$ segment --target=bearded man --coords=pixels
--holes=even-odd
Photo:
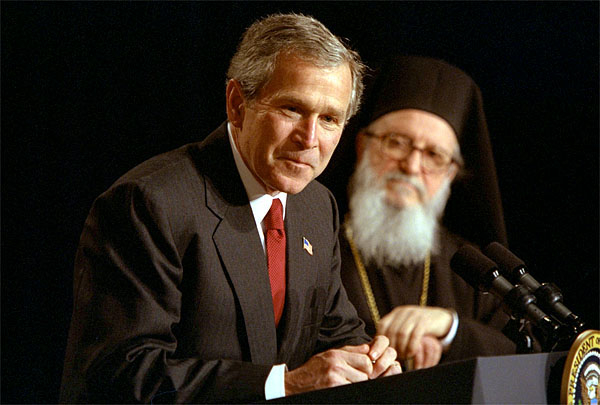
[[[447,361],[479,356],[515,353],[517,347],[500,330],[508,321],[494,297],[478,293],[450,269],[450,258],[466,240],[481,246],[492,241],[507,242],[492,152],[478,86],[464,72],[444,62],[428,58],[400,56],[388,59],[376,76],[365,101],[365,109],[360,117],[356,140],[357,164],[349,186],[349,209],[342,234],[342,279],[349,296],[367,326],[367,333],[386,335],[407,368],[425,368]]]

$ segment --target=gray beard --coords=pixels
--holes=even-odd
[[[354,242],[366,263],[374,263],[379,267],[386,265],[396,266],[422,263],[428,253],[434,254],[438,252],[438,224],[450,194],[450,181],[446,179],[436,194],[424,204],[403,208],[397,208],[386,203],[385,197],[386,193],[385,188],[386,180],[393,178],[400,178],[415,185],[422,197],[426,195],[425,187],[413,177],[398,172],[388,174],[379,180],[371,168],[368,156],[360,162],[350,180],[350,197],[349,204],[350,210],[348,224],[352,230]]]

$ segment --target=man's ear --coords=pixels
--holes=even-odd
[[[458,164],[454,163],[450,166],[448,173],[448,178],[451,183],[456,177],[460,170],[460,166]]]
[[[230,123],[236,127],[241,128],[243,123],[245,111],[245,104],[246,102],[240,84],[235,79],[231,79],[227,84],[226,91],[226,100],[227,116]]]

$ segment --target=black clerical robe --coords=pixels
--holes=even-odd
[[[440,252],[431,257],[430,274],[427,305],[454,309],[459,317],[459,326],[455,338],[447,351],[443,354],[441,362],[480,356],[511,354],[516,353],[516,345],[501,332],[509,318],[500,308],[498,300],[492,296],[476,291],[450,269],[450,259],[464,241],[442,228],[440,235]],[[422,289],[424,269],[423,262],[411,267],[396,268],[389,265],[381,268],[365,263],[369,279],[381,318],[398,305],[418,305]],[[350,247],[343,232],[341,232],[342,270],[342,280],[350,299],[356,308],[361,318],[365,321],[367,333],[371,335],[375,334],[375,327]]]

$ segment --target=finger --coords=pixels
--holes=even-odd
[[[425,349],[424,345],[420,345],[419,349],[415,352],[413,359],[413,369],[418,369],[423,368],[426,355]]]
[[[388,328],[389,330],[389,324],[390,322],[388,317],[386,316],[379,321],[376,326],[376,335],[384,335],[389,337]]]
[[[371,359],[366,354],[358,353],[354,353],[347,351],[340,351],[341,358],[344,362],[346,366],[367,375],[367,377],[372,374],[373,368],[373,364]]]
[[[390,346],[397,348],[399,344],[398,333],[405,323],[407,319],[407,315],[411,310],[409,306],[401,306],[395,308],[388,314],[381,319],[377,326],[378,334],[388,336]]]
[[[346,379],[349,383],[353,383],[357,382],[366,381],[369,379],[369,373],[364,372],[357,369],[353,367],[347,366],[348,367],[343,367],[338,370],[339,374]]]
[[[399,362],[395,360],[392,364],[381,376],[381,377],[385,377],[395,375],[402,373],[402,368]]]
[[[385,336],[381,335],[377,335],[371,343],[370,348],[368,354],[372,361],[377,361],[381,355],[389,346],[389,339]]]
[[[423,322],[418,322],[413,329],[408,340],[406,350],[406,356],[411,357],[415,356],[420,349],[422,344],[421,342],[425,331],[425,326],[424,328]]]
[[[370,345],[365,343],[366,344],[356,345],[348,345],[341,348],[338,350],[341,350],[352,353],[367,354],[369,353],[371,349]]]
[[[441,345],[437,339],[430,336],[424,336],[423,340],[425,344],[423,346],[424,359],[423,362],[423,368],[430,367],[437,365],[440,361],[443,349]]]
[[[396,362],[397,357],[397,353],[394,348],[388,347],[379,358],[373,366],[373,370],[369,377],[371,378],[376,378],[385,373],[388,368]]]
[[[372,362],[366,354],[354,353],[345,350],[337,349],[332,349],[317,355],[321,361],[326,363],[319,368],[325,371],[325,378],[328,382],[329,386],[339,385],[346,380],[350,382],[367,381],[372,370]]]
[[[432,354],[430,353],[425,352],[424,355],[421,366],[418,368],[427,368],[435,366],[438,362]]]
[[[390,332],[395,339],[395,344],[393,347],[397,350],[399,357],[403,359],[411,357],[408,352],[408,346],[410,337],[414,328],[413,320],[408,319],[402,324],[395,324]]]
[[[377,334],[380,335],[385,336],[388,338],[390,346],[395,347],[397,343],[396,329],[398,324],[398,318],[396,317],[394,318],[387,316],[381,320],[377,327]],[[397,309],[391,313],[387,315],[394,315],[399,313]],[[394,320],[392,323],[392,319]]]
[[[384,335],[390,337],[391,328],[395,325],[404,323],[405,314],[406,310],[404,307],[397,307],[386,315],[378,322],[377,327],[377,335]]]

